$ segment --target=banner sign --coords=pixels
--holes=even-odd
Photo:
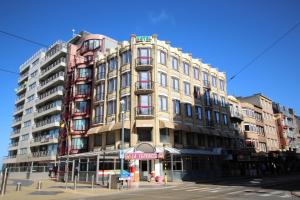
[[[160,159],[164,157],[163,153],[126,153],[125,156],[125,160],[147,160]]]
[[[136,36],[136,42],[151,42],[152,37],[150,36]]]

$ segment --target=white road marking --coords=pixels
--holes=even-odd
[[[242,190],[238,190],[240,191],[236,191],[228,193],[227,194],[229,195],[238,194],[246,191]]]

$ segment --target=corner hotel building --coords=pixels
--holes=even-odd
[[[119,151],[121,142],[122,112],[124,117],[125,139],[125,170],[132,165],[135,169],[135,180],[144,180],[152,172],[161,176],[166,172],[171,180],[212,177],[221,175],[223,158],[237,148],[235,140],[236,136],[230,127],[230,114],[227,106],[226,81],[226,74],[197,59],[193,58],[191,54],[185,53],[179,48],[172,47],[170,42],[158,40],[156,35],[148,36],[141,36],[131,35],[129,41],[118,42],[106,36],[82,32],[69,40],[68,53],[67,75],[65,83],[64,110],[61,117],[69,124],[60,132],[59,147],[59,162],[65,162],[67,158],[67,147],[69,142],[69,150],[70,168],[79,168],[79,180],[81,171],[95,171],[120,169]],[[146,156],[134,160],[134,153],[151,154],[151,159]]]

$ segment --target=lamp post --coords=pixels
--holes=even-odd
[[[121,107],[121,121],[122,125],[121,136],[121,148],[120,152],[121,150],[120,154],[121,164],[120,177],[122,178],[124,167],[124,111],[123,106],[125,105],[125,101],[123,100],[120,101]]]

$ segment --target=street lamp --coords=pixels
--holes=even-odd
[[[120,154],[121,164],[120,177],[122,178],[124,167],[124,111],[123,106],[125,105],[125,101],[123,100],[120,101],[121,107],[121,121],[122,125],[121,138],[121,147]]]

